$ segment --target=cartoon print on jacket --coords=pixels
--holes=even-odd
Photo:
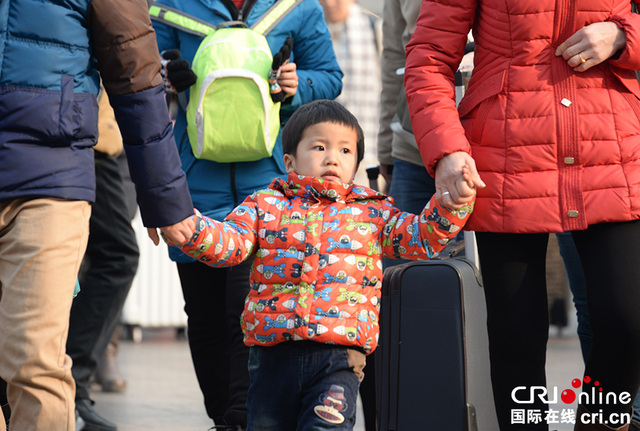
[[[290,340],[307,340],[359,347],[369,354],[377,347],[379,333],[378,318],[383,256],[417,260],[434,257],[464,224],[472,211],[473,205],[451,212],[432,199],[419,216],[403,212],[393,206],[393,199],[366,187],[328,182],[321,179],[290,174],[288,180],[275,179],[269,189],[257,192],[248,198],[221,223],[197,213],[196,233],[180,247],[184,251],[196,255],[209,266],[230,266],[254,257],[251,278],[251,289],[246,300],[242,321],[245,344],[267,346]],[[323,228],[308,229],[312,224]]]

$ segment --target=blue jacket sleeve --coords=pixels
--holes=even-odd
[[[193,214],[193,206],[176,148],[171,122],[166,106],[160,71],[160,63],[155,36],[148,12],[146,1],[92,0],[89,13],[93,50],[103,82],[115,114],[123,139],[124,147],[127,154],[132,179],[136,186],[137,196],[144,225],[148,227],[161,227],[171,225],[181,221]]]
[[[185,177],[178,155],[171,122],[164,100],[164,88],[160,85],[141,92],[109,96],[123,137],[124,146],[127,156],[132,179],[135,184],[141,214],[144,225],[148,227],[161,227],[177,223],[193,214],[193,206]]]

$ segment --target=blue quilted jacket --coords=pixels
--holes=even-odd
[[[145,225],[155,227],[176,223],[192,214],[192,205],[176,151],[170,120],[164,103],[155,38],[144,0],[2,0],[0,7],[0,201],[37,197],[93,201],[95,197],[93,150],[97,137],[98,111],[96,99],[101,77],[116,115],[123,138]]]

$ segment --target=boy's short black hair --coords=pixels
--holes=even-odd
[[[282,139],[283,153],[295,156],[298,144],[301,140],[304,130],[309,127],[319,123],[326,122],[339,124],[355,129],[357,136],[357,165],[363,160],[364,154],[364,136],[363,131],[354,115],[340,103],[330,100],[321,99],[303,105],[295,111],[283,129],[282,134]]]

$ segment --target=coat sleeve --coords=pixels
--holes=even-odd
[[[197,209],[195,215],[196,229],[191,238],[178,246],[186,254],[212,267],[223,267],[237,265],[253,255],[257,244],[258,234],[258,209],[256,201],[250,196],[242,204],[237,207],[221,222],[203,215]]]
[[[148,227],[160,227],[174,224],[193,214],[193,207],[187,186],[186,177],[182,170],[175,143],[171,121],[166,106],[160,73],[160,62],[155,36],[148,13],[146,0],[92,0],[89,12],[90,29],[94,53],[102,79],[122,135],[132,177],[135,185],[143,223]]]
[[[283,111],[293,111],[302,105],[318,99],[334,99],[341,93],[343,74],[337,62],[329,32],[324,19],[323,11],[317,0],[303,1],[297,8],[303,8],[299,16],[303,17],[293,35],[294,42],[293,51],[293,60],[296,64],[299,81],[296,95],[292,98],[290,106],[283,105]]]
[[[470,152],[470,147],[459,119],[455,98],[455,73],[464,53],[467,35],[472,25],[476,12],[477,0],[424,0],[418,18],[416,28],[406,50],[405,87],[413,129],[424,163],[431,175],[435,177],[435,165],[443,156],[456,151]]]
[[[466,206],[458,210],[451,210],[441,205],[433,196],[419,215],[403,212],[395,208],[389,220],[381,231],[382,256],[398,259],[420,260],[434,258],[456,236],[466,223],[473,210],[475,199]]]
[[[622,51],[619,57],[608,60],[612,65],[625,69],[640,70],[640,14],[632,13],[627,10],[626,13],[621,13],[613,16],[609,19],[618,25],[625,34],[626,38],[626,46]]]

